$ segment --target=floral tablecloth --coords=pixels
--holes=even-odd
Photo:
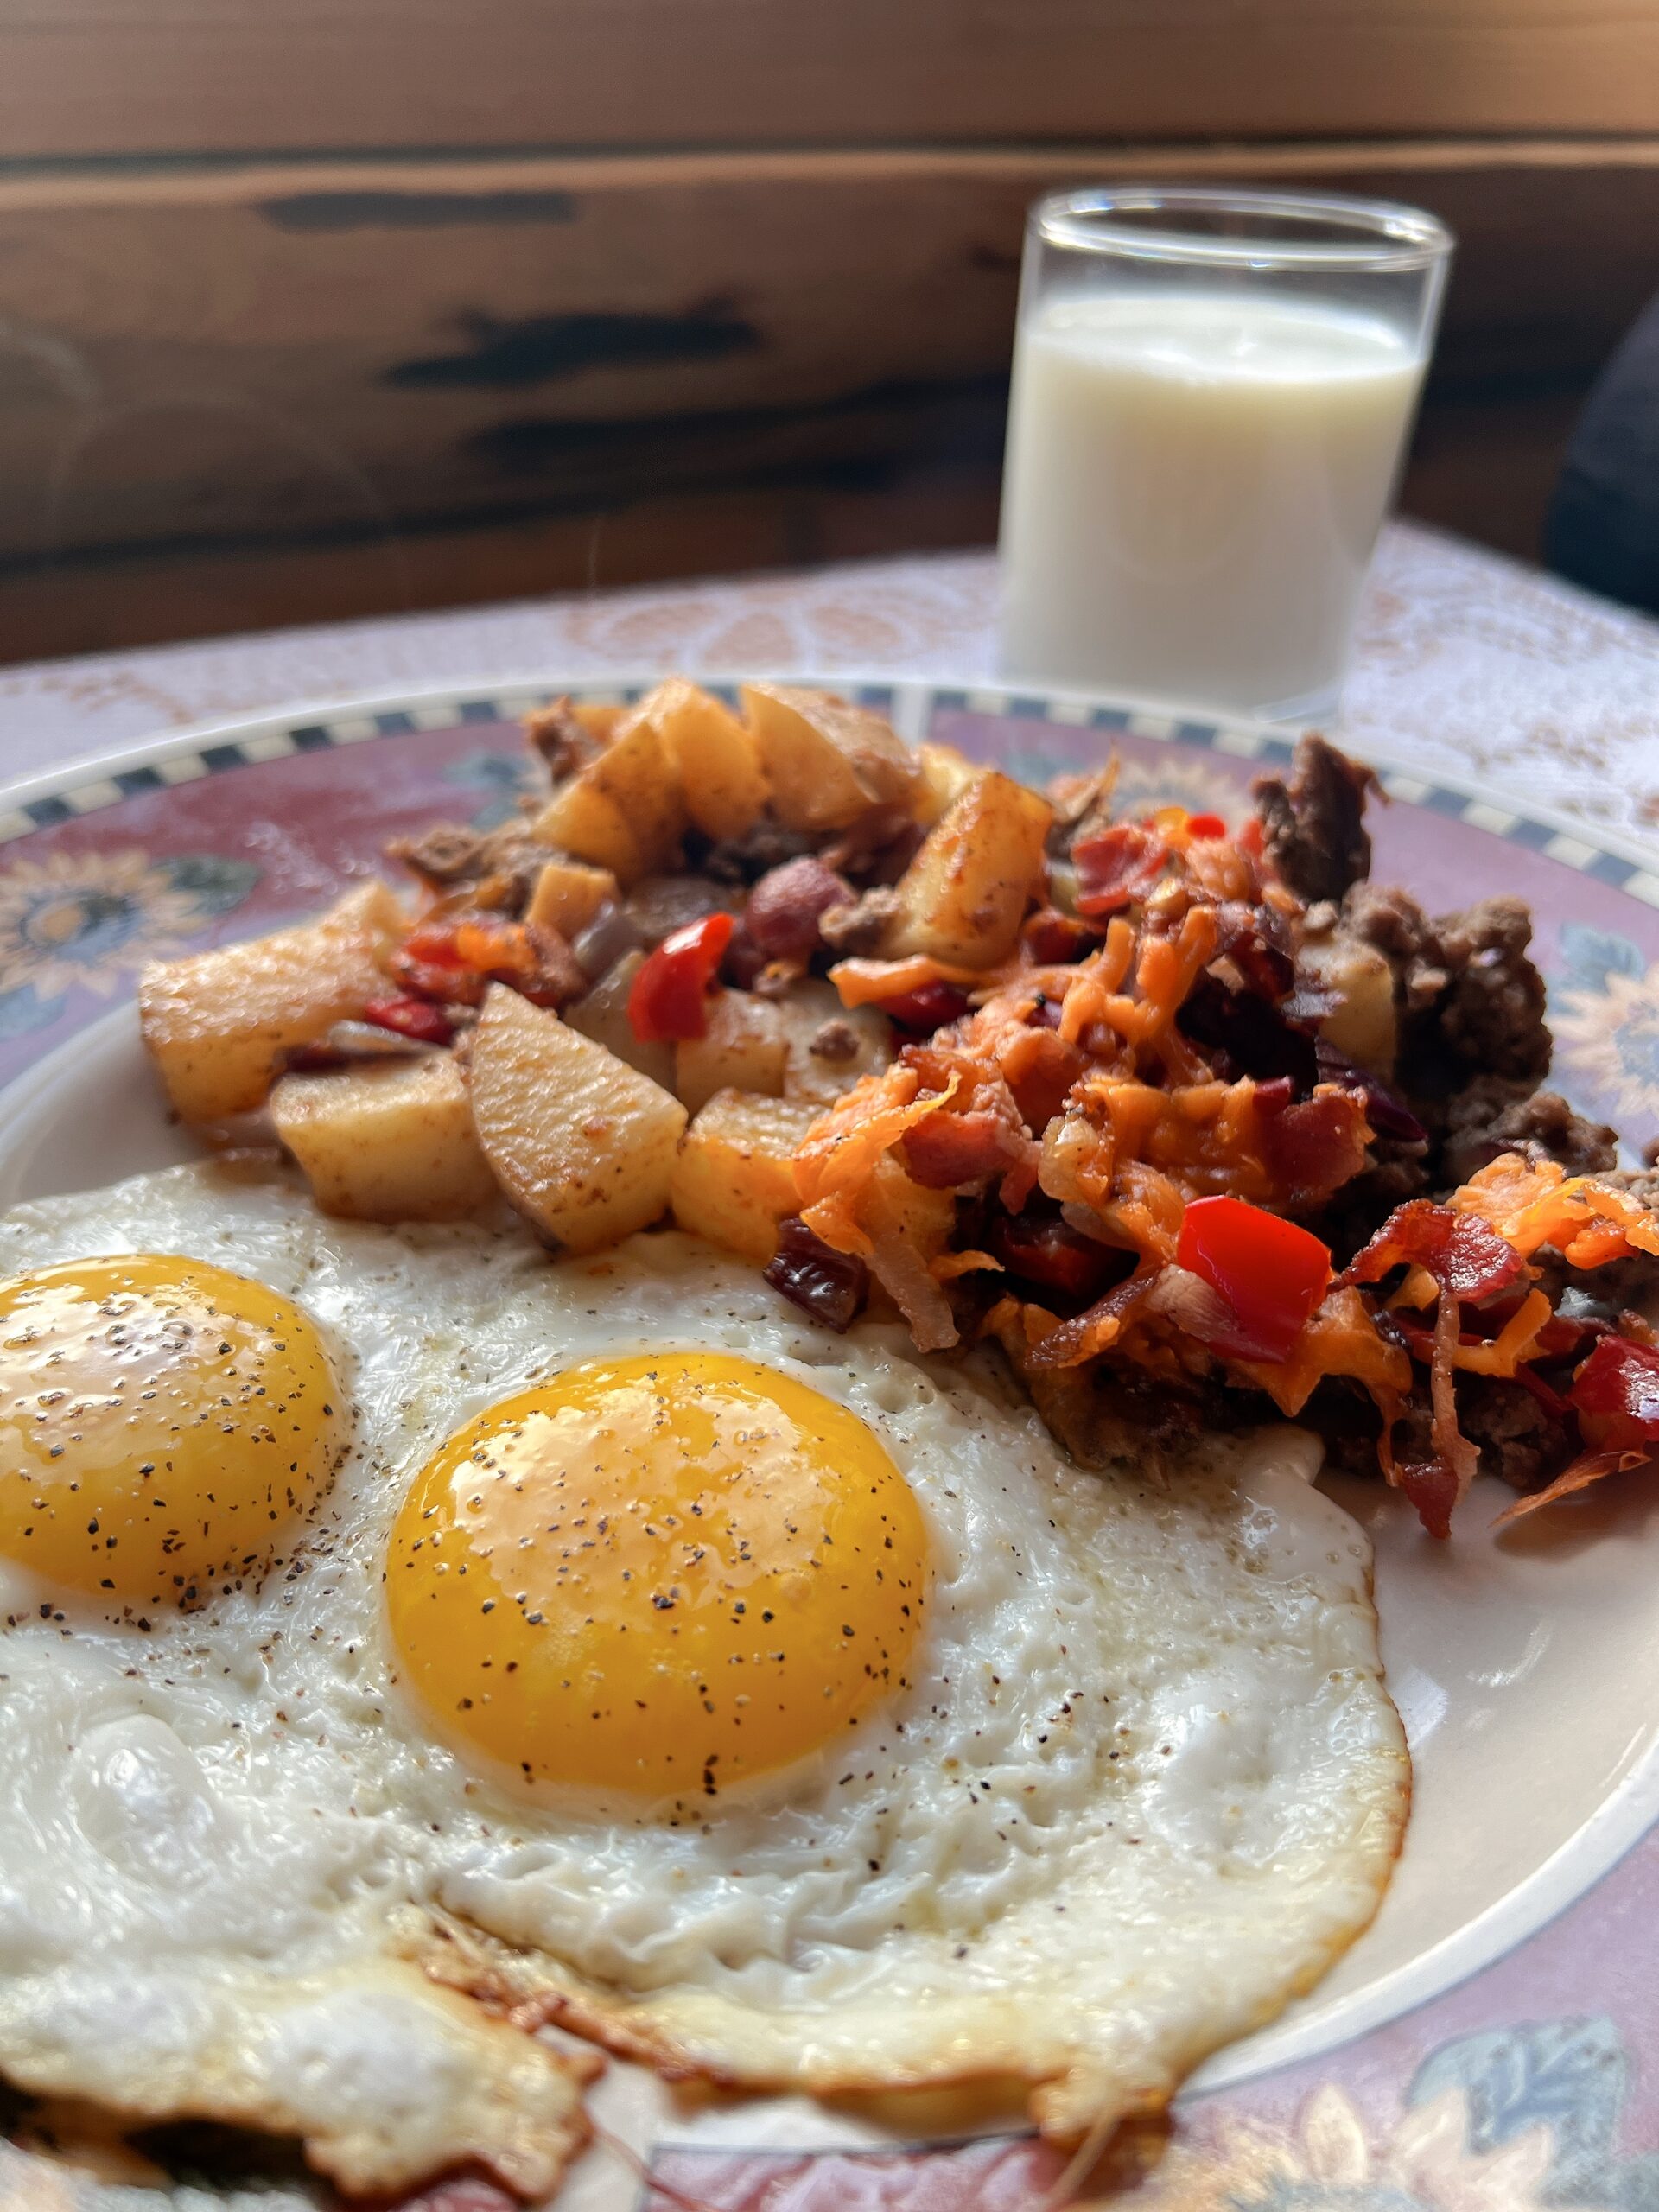
[[[988,553],[848,566],[818,572],[552,599],[397,620],[327,626],[0,669],[0,777],[9,779],[175,728],[301,702],[530,676],[543,680],[655,670],[850,671],[971,683],[994,671],[996,566]],[[1500,557],[1408,524],[1386,532],[1365,603],[1342,725],[1358,750],[1372,745],[1407,767],[1471,778],[1629,834],[1659,837],[1659,626]]]

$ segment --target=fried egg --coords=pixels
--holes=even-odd
[[[503,2022],[504,1999],[677,2075],[821,2093],[1016,2081],[1044,2126],[1066,2139],[1163,2102],[1185,2069],[1305,1989],[1370,1918],[1397,1850],[1409,1789],[1403,1738],[1382,1681],[1364,1538],[1310,1483],[1318,1446],[1284,1429],[1216,1448],[1171,1483],[1075,1469],[991,1363],[917,1364],[895,1327],[824,1335],[780,1303],[747,1265],[672,1232],[556,1263],[518,1232],[326,1222],[285,1173],[205,1163],[19,1210],[0,1224],[0,1408],[13,1443],[1,1500],[0,2069],[27,2089],[95,2099],[144,2117],[200,2113],[293,2133],[347,2189],[387,2189],[471,2158],[529,2192],[549,2190],[582,2133],[576,2074],[551,2045]]]

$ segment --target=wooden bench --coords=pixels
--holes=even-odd
[[[15,0],[0,37],[0,658],[637,579],[986,541],[992,536],[1022,209],[1051,184],[1129,174],[1308,183],[1414,200],[1445,216],[1462,241],[1430,396],[1405,493],[1410,512],[1530,555],[1569,423],[1597,367],[1655,286],[1659,234],[1659,13],[1586,0]]]

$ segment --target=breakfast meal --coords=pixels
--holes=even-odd
[[[178,1115],[223,1140],[258,1113],[305,1171],[325,1211],[378,1220],[454,1218],[495,1191],[564,1249],[592,1251],[664,1218],[757,1262],[784,1296],[830,1327],[845,1327],[874,1289],[925,1353],[995,1338],[1060,1443],[1089,1467],[1283,1414],[1308,1424],[1339,1464],[1379,1467],[1440,1536],[1481,1465],[1516,1489],[1516,1516],[1649,1456],[1659,1438],[1659,1348],[1638,1308],[1659,1276],[1659,1174],[1619,1169],[1617,1138],[1542,1087],[1552,1050],[1525,906],[1504,897],[1430,918],[1407,893],[1369,882],[1368,774],[1317,737],[1302,740],[1289,782],[1264,778],[1244,830],[1172,807],[1143,822],[1113,817],[1111,767],[1035,792],[938,744],[910,751],[875,713],[782,684],[746,686],[742,715],[678,677],[627,709],[555,704],[528,724],[548,785],[525,819],[484,834],[445,824],[393,853],[423,887],[414,912],[378,880],[299,929],[152,968],[140,988],[145,1038]]]
[[[152,963],[138,991],[144,1046],[200,1159],[0,1217],[0,1382],[10,1453],[1,1477],[0,2079],[132,2130],[198,2120],[292,2139],[340,2192],[385,2203],[456,2172],[543,2200],[591,2135],[584,2092],[607,2050],[683,2083],[827,2096],[1014,2088],[1055,2143],[1096,2149],[1122,2121],[1158,2114],[1191,2069],[1310,1988],[1371,1921],[1402,1846],[1412,1785],[1404,1734],[1383,1681],[1367,1538],[1313,1483],[1324,1463],[1379,1475],[1441,1539],[1483,1468],[1528,1512],[1659,1452],[1659,1180],[1543,1085],[1551,1049],[1525,908],[1502,898],[1438,918],[1369,880],[1368,772],[1310,737],[1242,828],[1179,808],[1116,815],[1112,766],[1037,791],[826,694],[755,683],[736,705],[676,677],[628,706],[550,705],[526,723],[539,788],[519,817],[486,830],[442,823],[391,850],[413,894],[376,877],[279,933]]]

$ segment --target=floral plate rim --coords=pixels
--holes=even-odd
[[[221,716],[45,768],[0,785],[0,846],[173,780],[164,771],[174,763],[211,773],[308,751],[467,723],[498,724],[563,693],[588,699],[637,698],[663,673],[620,669],[563,681],[543,669],[457,683],[301,700],[282,709]],[[1128,735],[1278,765],[1287,760],[1302,728],[1099,690],[974,683],[786,670],[762,671],[698,671],[696,680],[720,692],[757,679],[786,681],[833,690],[886,710],[902,735],[918,736],[938,708]],[[1493,785],[1453,773],[1427,777],[1367,737],[1359,751],[1376,771],[1386,795],[1514,840],[1659,908],[1659,843],[1630,836],[1560,809],[1527,800],[1517,804]],[[1345,735],[1338,722],[1329,726],[1339,743]]]

